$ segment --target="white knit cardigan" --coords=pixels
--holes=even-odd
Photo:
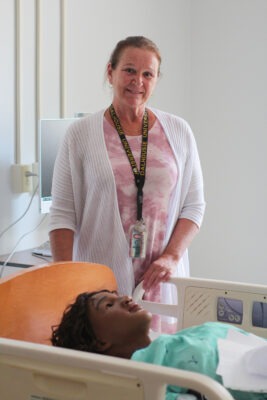
[[[94,262],[108,265],[114,272],[117,280],[119,292],[131,295],[135,285],[132,263],[129,253],[129,246],[123,228],[119,212],[115,180],[105,143],[103,127],[104,110],[77,120],[71,125],[66,134],[62,144],[55,164],[52,189],[52,205],[50,211],[49,231],[64,228],[74,230],[74,260]],[[176,158],[178,173],[178,182],[171,200],[169,209],[167,229],[164,246],[168,243],[178,218],[187,218],[200,226],[202,221],[205,208],[202,173],[195,140],[189,125],[181,118],[152,108],[152,110],[160,122]],[[189,276],[188,255],[186,251],[178,266],[177,276]]]

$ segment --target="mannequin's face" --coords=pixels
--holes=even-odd
[[[107,292],[99,292],[91,298],[88,306],[89,310],[90,320],[95,334],[98,340],[111,346],[116,345],[127,345],[130,343],[137,342],[148,336],[151,319],[151,315],[148,312],[132,301],[132,299],[126,296],[119,296],[115,293]]]

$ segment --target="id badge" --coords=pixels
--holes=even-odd
[[[147,234],[145,224],[143,220],[139,221],[137,221],[135,225],[131,228],[130,237],[130,257],[133,258],[145,258],[146,254],[147,236]]]

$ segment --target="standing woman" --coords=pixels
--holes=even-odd
[[[176,116],[147,106],[147,104],[156,86],[160,73],[161,56],[157,47],[151,40],[141,36],[134,36],[118,42],[107,65],[107,78],[113,89],[113,99],[110,107],[78,120],[71,125],[60,149],[55,165],[52,190],[52,205],[50,211],[50,239],[54,261],[73,260],[86,261],[106,264],[112,268],[117,280],[120,293],[131,295],[137,284],[142,280],[146,298],[153,301],[168,302],[175,303],[175,295],[168,285],[159,285],[169,280],[170,276],[189,276],[188,247],[198,231],[202,221],[205,208],[202,173],[194,136],[187,122]],[[166,331],[166,327],[160,326],[162,322],[160,318],[154,318],[154,330]]]

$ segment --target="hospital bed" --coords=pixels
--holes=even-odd
[[[234,282],[195,278],[171,278],[170,283],[177,288],[178,305],[160,304],[143,300],[144,291],[141,284],[136,289],[133,297],[136,302],[153,314],[158,314],[177,318],[177,330],[183,329],[194,325],[198,325],[208,321],[216,321],[233,324],[249,332],[267,339],[267,286]]]
[[[106,356],[86,353],[72,350],[52,347],[47,340],[47,320],[50,326],[57,322],[63,310],[81,291],[107,288],[113,291],[116,284],[115,279],[109,268],[97,264],[81,263],[58,263],[50,265],[30,268],[26,271],[0,280],[0,396],[1,400],[123,400],[162,400],[165,396],[166,384],[171,384],[191,389],[204,395],[209,400],[231,400],[232,396],[219,384],[208,377],[195,373]],[[136,301],[153,313],[177,317],[179,329],[207,321],[217,321],[232,322],[245,329],[267,338],[266,320],[267,294],[266,286],[190,278],[172,278],[171,283],[177,287],[179,306],[153,304],[142,300],[142,287],[138,287],[134,295]],[[46,297],[49,301],[50,309],[45,311],[46,303],[42,299]],[[25,322],[17,322],[21,311]],[[35,299],[32,301],[31,288],[34,288]],[[9,331],[6,326],[5,317],[8,321]],[[33,328],[37,324],[40,329]]]

